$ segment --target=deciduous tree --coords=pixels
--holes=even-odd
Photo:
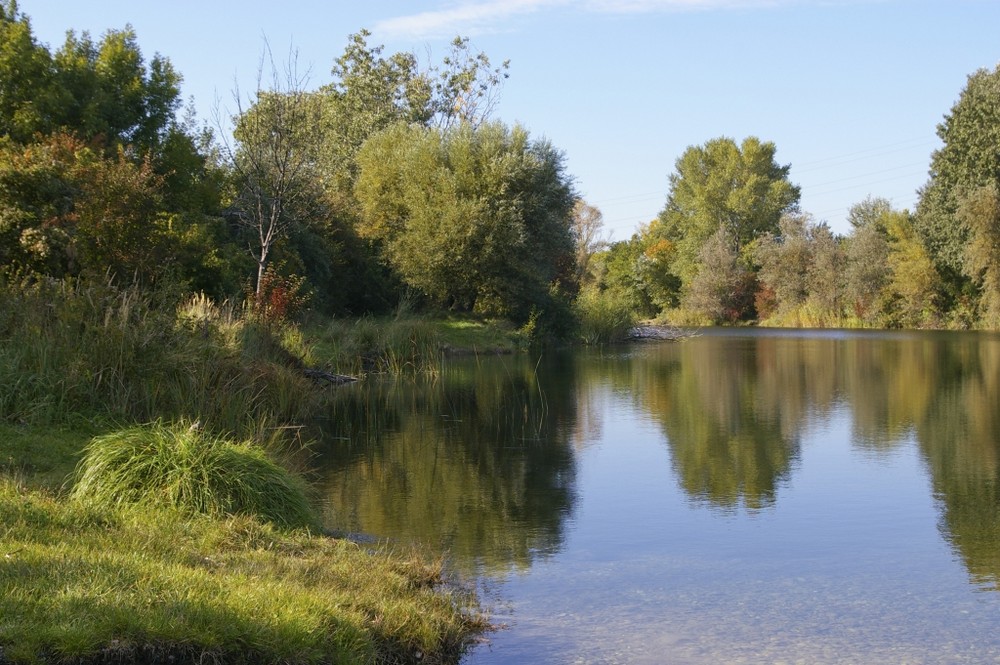
[[[921,190],[914,225],[938,270],[946,280],[954,297],[963,287],[963,264],[970,231],[967,221],[957,214],[961,200],[978,188],[1000,182],[1000,64],[992,70],[982,69],[970,75],[958,100],[936,130],[944,145],[932,154],[929,180]]]
[[[489,122],[477,128],[464,124],[448,130],[399,124],[367,141],[358,156],[359,174],[355,192],[362,209],[360,234],[384,243],[388,259],[408,283],[442,305],[525,320],[532,306],[544,302],[553,281],[573,273],[571,213],[575,196],[564,169],[563,156],[545,141],[531,141],[526,130]]]
[[[969,229],[970,238],[966,247],[964,269],[965,274],[970,277],[979,289],[980,322],[987,327],[1000,328],[1000,194],[996,183],[990,183],[971,192],[960,200],[956,217]]]
[[[676,243],[677,251],[672,270],[687,286],[700,270],[699,253],[703,244],[724,227],[738,255],[752,241],[767,232],[776,232],[781,215],[796,210],[799,198],[799,188],[788,181],[789,165],[781,166],[774,160],[776,149],[774,144],[750,137],[739,144],[728,138],[713,139],[702,146],[690,146],[676,162],[676,170],[669,178],[668,202],[658,218],[654,232]]]

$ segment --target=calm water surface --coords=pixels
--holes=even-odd
[[[957,333],[876,333],[709,330],[682,343],[653,343],[600,352],[451,360],[436,380],[371,381],[343,390],[330,416],[322,461],[328,525],[447,551],[455,570],[476,583],[496,622],[506,625],[470,652],[463,663],[1000,663],[1000,337]]]

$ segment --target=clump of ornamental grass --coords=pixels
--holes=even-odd
[[[72,497],[91,507],[117,509],[160,507],[190,514],[204,514],[212,516],[249,515],[286,528],[317,527],[317,519],[308,499],[304,482],[271,459],[261,447],[248,442],[234,442],[208,435],[197,426],[184,423],[168,425],[158,421],[96,437],[89,443],[77,468]]]

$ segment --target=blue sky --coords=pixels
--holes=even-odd
[[[57,48],[69,28],[94,34],[132,24],[147,59],[157,52],[169,58],[184,77],[183,95],[193,97],[201,119],[210,120],[216,99],[229,108],[235,82],[245,89],[252,87],[265,37],[279,58],[294,48],[315,87],[330,81],[330,64],[343,51],[348,35],[365,27],[374,33],[370,44],[384,44],[387,52],[412,51],[424,62],[440,60],[454,35],[467,36],[496,63],[510,59],[510,74],[494,117],[521,125],[563,150],[580,194],[603,211],[608,236],[624,240],[663,208],[674,163],[686,148],[723,135],[739,140],[750,135],[776,143],[778,162],[791,165],[790,179],[802,188],[802,209],[845,234],[847,208],[870,195],[886,197],[900,208],[914,208],[917,189],[926,182],[930,154],[939,144],[934,129],[956,101],[970,73],[1000,63],[1000,2],[993,0],[441,0],[418,2],[368,0],[364,2],[185,0],[100,0],[89,3],[60,0],[19,0],[39,40]]]

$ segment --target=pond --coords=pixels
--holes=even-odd
[[[499,629],[464,657],[467,665],[522,663],[1000,663],[1000,337],[982,334],[708,329],[683,342],[653,342],[600,351],[450,359],[438,376],[398,381],[371,380],[342,390],[328,418],[319,461],[327,525],[446,552],[453,570],[474,582]]]

